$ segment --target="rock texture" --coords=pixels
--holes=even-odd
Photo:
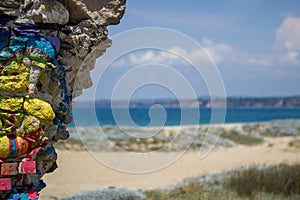
[[[1,166],[0,173],[0,199],[38,199],[38,193],[45,185],[41,179],[45,173],[49,173],[57,168],[56,162],[57,156],[53,144],[61,139],[66,139],[70,136],[66,127],[72,120],[71,110],[73,98],[81,94],[82,89],[90,87],[92,83],[90,79],[89,72],[94,66],[96,58],[102,55],[112,42],[107,38],[108,32],[106,26],[118,24],[124,13],[126,0],[6,0],[0,2],[0,162]],[[75,79],[80,79],[75,85]]]

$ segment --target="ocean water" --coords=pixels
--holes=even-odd
[[[81,126],[94,126],[98,125],[105,126],[114,126],[118,125],[125,126],[167,126],[190,125],[203,124],[216,123],[220,122],[218,120],[213,122],[211,120],[212,113],[210,108],[202,108],[198,110],[191,108],[186,109],[172,108],[168,108],[163,110],[157,109],[139,108],[121,109],[123,108],[115,109],[113,113],[112,110],[108,108],[99,108],[94,111],[91,109],[77,108],[73,110],[74,121],[68,127]],[[258,122],[262,122],[274,120],[300,119],[300,108],[227,108],[226,113],[225,123],[235,123]],[[218,116],[218,109],[216,112]]]

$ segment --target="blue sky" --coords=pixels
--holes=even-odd
[[[212,1],[190,0],[185,1],[165,0],[127,0],[126,14],[119,25],[109,27],[110,36],[135,28],[150,27],[158,27],[176,30],[192,38],[202,45],[217,65],[223,79],[227,96],[277,96],[300,95],[300,23],[300,0],[226,0]],[[100,82],[96,83],[98,87],[96,98],[110,98],[113,87],[119,77],[133,66],[132,59],[124,58],[123,67],[111,67]],[[172,96],[172,91],[151,84],[140,89],[132,95],[137,98],[167,98]],[[190,81],[198,96],[204,96],[208,94],[202,83],[193,80],[193,71],[183,67],[182,72],[186,77],[190,77]],[[146,50],[130,56],[136,58],[146,58],[142,54],[148,55],[151,60],[157,60],[166,65],[165,60],[158,59],[161,53]],[[180,68],[180,66],[173,65],[169,63],[170,67]],[[107,50],[108,55],[111,50]]]

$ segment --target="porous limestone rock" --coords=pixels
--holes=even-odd
[[[107,38],[108,34],[107,26],[119,23],[124,13],[126,0],[6,0],[0,2],[0,199],[37,199],[40,191],[46,186],[41,179],[45,173],[50,173],[57,168],[56,160],[57,156],[53,144],[61,139],[66,139],[70,136],[66,125],[72,122],[72,99],[82,93],[82,89],[90,87],[92,83],[90,76],[90,70],[94,68],[96,58],[100,57],[111,44],[111,40]]]
[[[35,23],[46,23],[59,24],[63,25],[69,22],[69,11],[65,8],[63,4],[57,1],[49,0],[43,0],[41,1],[33,1],[33,5],[30,8],[25,14],[26,19],[27,18],[31,18]]]
[[[108,25],[118,24],[124,13],[126,0],[92,0],[94,1],[88,0],[58,0],[61,2],[66,6],[70,13],[70,22],[73,23],[78,23],[86,19],[90,19],[94,24],[107,26]]]

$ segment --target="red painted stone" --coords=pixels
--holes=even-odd
[[[11,190],[11,178],[0,178],[0,191],[7,191]]]
[[[20,161],[19,169],[19,173],[22,174],[31,174],[36,173],[36,162],[34,161],[22,161],[21,163]]]

